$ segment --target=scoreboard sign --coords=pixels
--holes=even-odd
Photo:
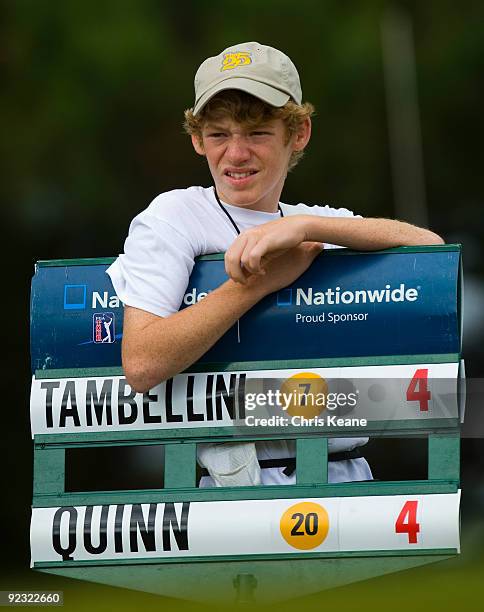
[[[32,281],[31,322],[32,380],[30,410],[34,450],[34,493],[31,523],[31,562],[35,569],[108,584],[209,601],[248,570],[260,577],[257,593],[265,592],[267,602],[321,590],[320,578],[326,587],[445,558],[459,552],[459,425],[464,410],[460,398],[461,358],[461,257],[457,244],[362,253],[339,249],[323,252],[294,284],[261,300],[190,368],[144,393],[134,392],[120,367],[124,309],[105,271],[113,259],[39,262]],[[197,445],[234,441],[237,437],[250,441],[287,440],[295,451],[295,485],[197,488]],[[401,481],[328,482],[330,459],[353,444],[355,440],[380,435],[427,437],[427,479]],[[155,489],[85,490],[69,485],[72,449],[105,449],[138,446],[164,446]],[[181,305],[183,309],[201,300],[226,280],[222,254],[197,260]],[[199,565],[203,560],[216,564],[211,567]],[[225,589],[224,600],[234,597]]]
[[[342,416],[355,419],[354,428],[369,428],[378,423],[407,422],[438,419],[449,425],[459,420],[457,385],[458,363],[425,363],[401,365],[317,368],[304,371],[291,369],[181,374],[143,394],[134,392],[123,376],[99,377],[33,378],[31,396],[31,422],[33,435],[62,433],[228,427],[259,427],[316,426],[320,432],[335,430]],[[304,388],[307,404],[298,407],[298,390]],[[318,404],[318,395],[323,396],[324,404]],[[346,392],[341,393],[344,384]]]
[[[331,553],[369,551],[398,551],[459,549],[458,513],[460,492],[455,494],[400,496],[345,497],[341,498],[252,500],[240,501],[134,504],[48,508],[35,508],[32,515],[31,548],[33,562],[106,560],[121,559],[237,556],[252,555],[296,555],[308,553]]]
[[[306,272],[291,286],[264,298],[248,312],[197,362],[196,367],[217,363],[286,360],[312,360],[383,356],[455,354],[460,352],[460,313],[458,308],[460,287],[460,254],[458,246],[447,245],[439,248],[410,248],[377,253],[358,253],[343,249],[336,249],[320,255]],[[97,262],[79,260],[68,262],[39,262],[32,282],[31,333],[32,373],[55,369],[119,367],[122,332],[122,304],[114,292],[109,278],[105,272],[111,259]],[[223,257],[215,255],[202,258],[195,264],[181,308],[187,307],[203,298],[226,280]]]

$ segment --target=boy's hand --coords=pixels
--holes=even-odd
[[[245,284],[250,275],[264,275],[271,260],[280,256],[288,250],[298,246],[307,240],[306,231],[306,215],[297,215],[280,219],[252,228],[241,233],[226,252],[225,257],[225,268],[229,277],[235,281]]]
[[[262,298],[291,284],[307,270],[317,255],[320,254],[323,248],[323,244],[314,242],[305,242],[295,247],[283,251],[278,255],[271,253],[268,261],[264,263],[264,274],[248,274],[247,272],[243,283],[234,283],[255,296],[257,301]]]

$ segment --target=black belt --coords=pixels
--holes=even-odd
[[[283,474],[289,477],[293,474],[296,468],[296,460],[295,456],[290,458],[270,459],[263,459],[259,460],[259,465],[261,469],[264,469],[278,467],[284,467]],[[328,461],[331,462],[348,460],[362,457],[359,447],[352,450],[328,454]],[[202,476],[211,476],[206,468],[202,468],[201,473]]]

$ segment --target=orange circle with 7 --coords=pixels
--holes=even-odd
[[[301,416],[308,419],[317,417],[326,407],[326,400],[328,392],[328,385],[325,379],[319,375],[311,372],[300,372],[287,379],[282,383],[280,391],[283,394],[284,402],[288,414],[292,416]]]
[[[327,537],[329,530],[329,515],[325,508],[319,504],[312,502],[300,502],[287,509],[282,516],[280,522],[280,532],[285,541],[291,546],[299,550],[310,550],[319,546]]]

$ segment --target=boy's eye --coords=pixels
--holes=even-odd
[[[255,136],[266,135],[270,134],[270,132],[266,131],[259,130],[257,131],[253,131],[251,134]]]
[[[215,132],[213,133],[209,133],[208,136],[212,138],[216,138],[224,136],[225,134],[221,132]]]

